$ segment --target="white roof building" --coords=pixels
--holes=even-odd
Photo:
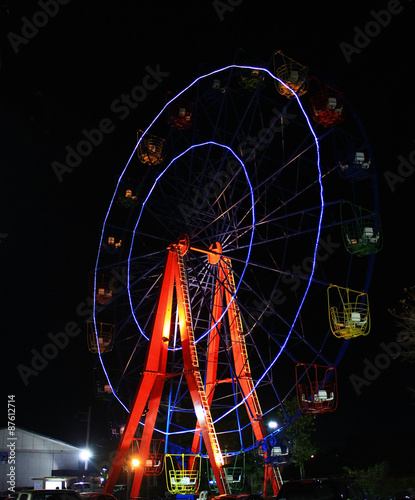
[[[57,440],[19,428],[14,428],[11,433],[8,428],[0,428],[0,435],[0,477],[0,492],[13,491],[17,488],[34,486],[34,478],[40,478],[52,475],[52,471],[63,470],[79,470],[79,460],[81,449],[61,441]]]

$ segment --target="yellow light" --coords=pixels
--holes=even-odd
[[[194,408],[195,408],[195,412],[198,422],[206,420],[206,414],[205,410],[201,404],[197,403]]]
[[[138,467],[139,463],[139,460],[135,458],[133,458],[131,462],[133,467]]]
[[[215,456],[215,461],[217,466],[219,467],[223,467],[224,465],[224,460],[222,454],[218,453],[216,453]]]
[[[170,327],[171,329],[170,319],[166,320],[163,326],[162,339],[165,342],[169,342],[170,336]]]

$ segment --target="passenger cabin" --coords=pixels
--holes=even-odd
[[[299,408],[303,413],[310,413],[314,414],[332,412],[337,408],[337,377],[335,367],[316,364],[297,363],[296,368],[296,384],[297,400]]]
[[[168,491],[172,494],[181,495],[190,495],[195,494],[199,491],[201,476],[201,459],[200,455],[188,454],[183,453],[181,454],[165,454],[165,463],[166,483]]]
[[[346,340],[368,334],[371,326],[370,318],[369,301],[367,293],[352,290],[334,285],[330,285],[327,292],[328,297],[329,320],[331,331],[335,336]]]
[[[276,79],[275,84],[277,89],[280,94],[288,98],[293,98],[293,91],[300,97],[307,92],[308,67],[301,64],[289,57],[285,55],[280,51],[274,53],[274,74],[282,83]]]
[[[346,250],[350,253],[359,257],[374,254],[380,251],[382,247],[382,236],[380,219],[378,214],[348,202],[341,203],[341,220],[343,240]]]
[[[316,123],[326,128],[337,126],[345,120],[345,99],[343,93],[327,84],[314,77],[309,85],[309,93],[308,91],[310,105],[312,116]]]
[[[167,108],[168,118],[168,122],[172,128],[176,128],[180,130],[185,130],[191,126],[192,124],[194,107],[194,103],[182,96],[179,96],[175,99],[173,99],[173,95],[169,92],[167,96],[169,102]]]
[[[98,353],[110,352],[113,347],[113,342],[115,331],[115,325],[113,324],[92,321],[87,321],[87,342],[89,351],[94,354]]]
[[[141,163],[153,166],[160,164],[164,159],[166,151],[165,139],[149,134],[142,135],[145,133],[141,130],[137,134],[137,143],[139,142],[137,149],[137,154],[139,159]]]

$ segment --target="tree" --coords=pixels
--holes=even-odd
[[[399,330],[396,339],[399,345],[403,348],[400,352],[401,359],[415,364],[415,286],[408,288],[404,288],[404,298],[399,301],[399,307],[394,309],[389,309],[389,312],[394,316],[396,325]],[[415,387],[408,388],[415,397]]]
[[[394,316],[396,325],[399,330],[396,339],[399,344],[403,349],[400,353],[403,360],[413,363],[415,363],[415,286],[408,288],[404,288],[404,298],[399,301],[399,307],[391,310],[390,313]],[[415,395],[415,386],[409,389]]]
[[[292,463],[300,468],[300,477],[305,478],[305,465],[312,457],[316,452],[316,448],[312,440],[312,434],[315,430],[315,416],[311,414],[300,414],[288,427],[286,435],[290,444],[290,454]],[[291,418],[299,412],[298,404],[296,398],[288,401],[284,404],[287,415],[284,415],[283,418]]]
[[[254,495],[258,495],[262,494],[263,487],[264,483],[264,466],[258,456],[258,450],[257,449],[247,452],[245,458],[245,476],[247,484],[250,489],[250,493]]]
[[[387,480],[389,469],[387,462],[381,462],[368,467],[367,469],[363,469],[351,468],[347,466],[343,467],[344,471],[351,476],[356,478],[360,486],[370,493],[373,496],[387,496],[391,494],[391,488],[389,483]]]
[[[415,362],[415,286],[408,288],[404,288],[404,298],[399,301],[399,308],[390,310],[391,314],[395,317],[396,325],[400,330],[397,337],[398,342],[407,349],[402,353],[404,357],[410,361]]]

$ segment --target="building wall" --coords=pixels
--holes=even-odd
[[[80,448],[75,447],[63,442],[21,429],[16,428],[12,439],[7,428],[0,429],[0,450],[2,459],[0,465],[0,492],[6,491],[11,487],[19,488],[24,487],[33,487],[34,483],[33,478],[38,477],[52,476],[52,470],[63,469],[70,469],[74,470],[78,469]],[[13,475],[15,480],[12,484]],[[14,465],[15,469],[11,469]]]

